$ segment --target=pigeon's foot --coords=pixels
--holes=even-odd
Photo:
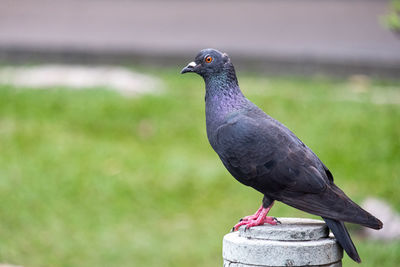
[[[239,222],[246,221],[256,220],[259,216],[263,209],[263,208],[262,204],[260,208],[259,208],[255,214],[243,217]]]
[[[246,225],[246,229],[256,226],[265,224],[266,223],[273,225],[280,223],[275,217],[271,217],[267,215],[272,206],[272,204],[267,208],[263,208],[263,206],[260,207],[254,215],[247,216],[242,219],[233,227],[233,231],[237,231],[241,225]]]

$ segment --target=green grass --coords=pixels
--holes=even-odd
[[[164,91],[158,95],[149,95],[136,98],[126,98],[105,89],[76,91],[63,89],[33,90],[0,86],[0,261],[32,267],[38,266],[222,266],[221,252],[222,238],[241,217],[255,211],[263,198],[252,189],[239,184],[226,171],[208,144],[205,131],[204,104],[204,87],[202,79],[193,75],[180,76],[176,70],[154,72],[165,82]],[[321,158],[334,174],[336,183],[358,203],[370,195],[384,199],[400,211],[400,82],[381,81],[360,79],[340,80],[321,78],[278,78],[243,75],[238,78],[244,93],[265,111],[288,126]],[[385,243],[363,240],[352,234],[365,266],[394,266],[400,262],[400,241]],[[277,204],[272,211],[273,216],[309,216],[282,204]],[[344,266],[358,266],[345,255]]]

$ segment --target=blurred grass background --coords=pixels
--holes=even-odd
[[[180,76],[177,70],[150,70],[165,82],[164,91],[156,95],[146,95],[135,98],[126,98],[104,88],[77,91],[59,87],[49,90],[30,90],[0,85],[0,261],[27,266],[222,266],[222,238],[240,218],[253,212],[259,207],[262,197],[259,193],[236,182],[224,168],[208,143],[205,130],[204,105],[204,85],[200,77],[193,75]],[[400,212],[400,82],[367,79],[361,76],[348,79],[269,77],[243,73],[238,79],[246,96],[269,114],[282,122],[291,129],[317,154],[333,173],[337,184],[358,203],[368,196],[375,196],[386,200]],[[396,266],[400,261],[400,241],[385,243],[360,238],[352,232],[364,266]],[[272,210],[272,216],[311,217],[306,214],[277,203]],[[344,266],[359,266],[344,256]]]

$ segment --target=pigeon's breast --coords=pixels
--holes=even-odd
[[[234,124],[237,120],[241,113],[241,111],[239,110],[232,110],[229,112],[223,112],[222,110],[216,114],[206,114],[206,122],[207,134],[209,141],[211,145],[218,154],[218,151],[216,150],[217,140],[217,135],[220,128],[229,125]]]

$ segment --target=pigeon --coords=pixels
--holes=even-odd
[[[291,131],[281,123],[268,115],[244,96],[239,86],[234,67],[228,55],[217,50],[209,48],[201,50],[192,62],[182,69],[181,73],[196,73],[204,79],[205,85],[205,105],[207,136],[210,144],[217,154],[226,168],[234,178],[243,184],[251,187],[263,194],[262,204],[255,214],[243,218],[232,228],[237,231],[240,226],[244,225],[246,229],[266,223],[274,225],[280,222],[274,217],[266,216],[276,200],[298,209],[316,215],[321,216],[349,257],[360,264],[361,259],[343,222],[350,222],[374,229],[380,229],[384,226],[381,221],[355,203],[338,187],[334,183],[333,175],[312,150],[308,147]]]

